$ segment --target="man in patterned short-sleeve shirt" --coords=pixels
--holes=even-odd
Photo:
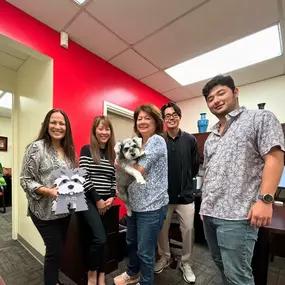
[[[274,114],[266,110],[248,110],[243,107],[239,107],[238,95],[239,91],[235,86],[233,79],[229,76],[218,75],[208,82],[203,89],[203,94],[209,109],[219,120],[212,130],[205,144],[204,151],[204,162],[205,172],[202,193],[202,201],[200,213],[203,220],[205,234],[213,259],[221,272],[224,284],[254,285],[251,264],[254,246],[257,239],[258,228],[270,224],[272,216],[272,206],[274,195],[281,177],[284,164],[284,137],[281,126]]]

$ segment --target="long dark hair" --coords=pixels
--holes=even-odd
[[[155,132],[157,134],[163,136],[163,130],[164,132],[162,116],[161,112],[155,105],[151,104],[145,104],[138,107],[137,108],[134,113],[134,129],[135,133],[139,136],[141,136],[137,128],[137,121],[139,114],[141,111],[145,112],[151,116],[154,119],[156,127]]]
[[[66,129],[65,134],[65,136],[61,139],[60,143],[63,149],[65,156],[71,161],[75,168],[76,165],[77,167],[78,161],[76,155],[73,138],[69,119],[66,113],[63,111],[59,109],[52,109],[47,113],[43,122],[38,136],[35,141],[44,140],[45,147],[50,148],[52,145],[52,141],[49,133],[48,130],[49,125],[51,116],[54,113],[58,113],[62,114],[65,120]]]
[[[98,116],[94,118],[92,125],[90,136],[90,148],[92,157],[94,161],[98,164],[100,164],[100,149],[99,151],[100,146],[98,140],[96,136],[96,130],[98,126],[99,126],[101,122],[106,128],[110,128],[111,134],[110,138],[107,143],[106,145],[107,155],[108,159],[112,165],[114,165],[115,155],[114,149],[115,143],[115,139],[114,134],[113,127],[111,122],[107,116]]]

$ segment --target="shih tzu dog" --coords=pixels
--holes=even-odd
[[[127,215],[131,217],[131,211],[129,207],[128,198],[128,193],[127,189],[128,187],[134,179],[141,184],[145,184],[146,182],[144,178],[140,172],[132,166],[137,162],[138,158],[146,154],[141,150],[142,144],[142,139],[138,137],[133,138],[129,138],[122,141],[117,142],[114,149],[116,154],[116,162],[120,165],[120,169],[117,169],[116,174],[117,188],[118,192],[118,196],[124,203],[127,209]]]

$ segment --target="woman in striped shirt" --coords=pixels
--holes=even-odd
[[[88,259],[87,263],[88,269],[88,285],[98,285],[105,285],[104,260],[104,255],[106,243],[106,235],[102,221],[103,216],[113,204],[116,194],[116,184],[114,164],[115,155],[114,150],[115,139],[112,124],[106,116],[97,116],[93,122],[90,137],[90,145],[82,146],[80,157],[80,167],[85,169],[87,173],[85,177],[86,181],[84,186],[88,208],[89,210],[78,213],[85,230],[88,232]]]

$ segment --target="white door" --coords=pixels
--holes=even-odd
[[[134,129],[133,131],[134,124],[133,119],[126,117],[122,115],[107,111],[107,115],[110,120],[112,123],[114,131],[115,137],[115,141],[123,140],[127,138],[131,138],[131,137],[135,136]]]

